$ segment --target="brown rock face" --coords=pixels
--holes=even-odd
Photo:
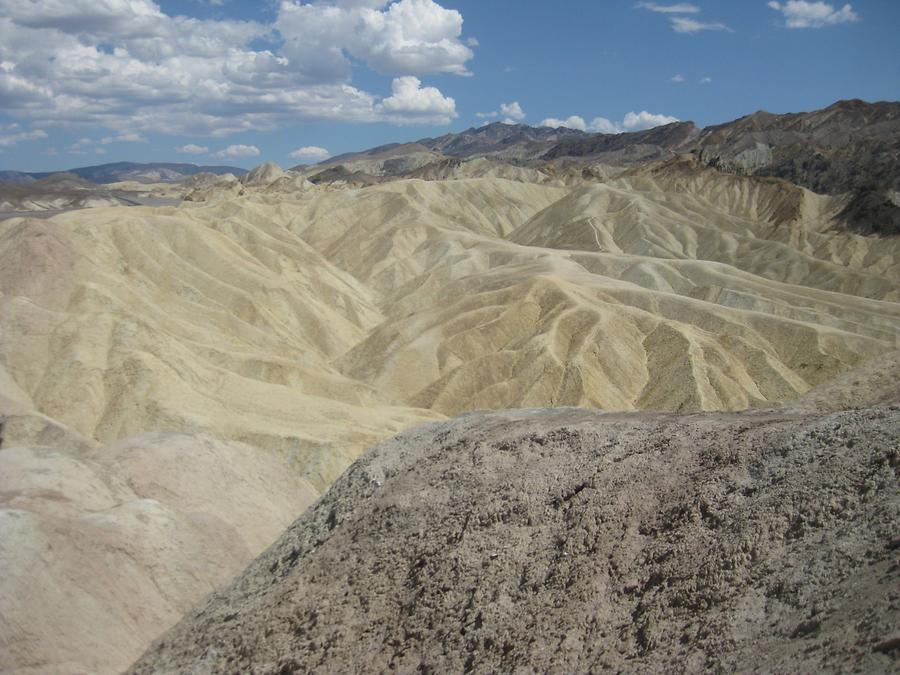
[[[652,413],[607,414],[571,408],[479,413],[414,429],[374,448],[350,468],[320,500],[230,586],[210,597],[143,655],[131,673],[436,672],[736,671],[797,672],[886,671],[896,667],[900,596],[897,525],[900,520],[900,405],[884,405],[852,411],[825,413],[785,410],[679,415]]]

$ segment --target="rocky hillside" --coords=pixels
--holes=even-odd
[[[267,551],[229,586],[211,595],[145,654],[130,673],[353,672],[364,662],[368,671],[434,672],[595,671],[662,672],[885,672],[896,669],[900,638],[896,523],[900,522],[900,398],[885,405],[829,414],[795,409],[682,416],[653,413],[609,414],[576,409],[528,410],[473,414],[409,431],[367,453]]]
[[[847,100],[815,112],[778,114],[762,111],[722,124],[700,130],[692,122],[679,122],[643,131],[615,134],[588,133],[576,130],[495,123],[457,133],[410,143],[384,146],[364,152],[333,158],[320,167],[306,168],[309,176],[321,171],[318,182],[350,181],[361,184],[358,172],[366,173],[369,185],[380,177],[398,178],[420,176],[424,167],[438,165],[449,158],[466,161],[484,158],[543,171],[549,177],[558,175],[560,165],[581,165],[587,172],[596,164],[631,167],[692,152],[705,164],[725,172],[781,178],[821,194],[847,195],[848,201],[838,220],[845,228],[864,234],[892,235],[900,233],[900,103]],[[586,180],[596,180],[596,176],[585,174]]]
[[[729,123],[704,129],[692,149],[703,161],[721,169],[782,178],[824,194],[850,193],[852,199],[842,214],[842,220],[853,231],[888,235],[900,234],[900,201],[895,194],[900,188],[900,102],[867,103],[859,100],[840,101],[825,109],[808,113],[775,115],[761,111]]]

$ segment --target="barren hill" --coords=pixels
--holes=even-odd
[[[631,167],[692,152],[706,164],[732,173],[783,178],[821,194],[851,196],[853,201],[840,215],[838,222],[855,232],[893,235],[900,232],[900,207],[895,196],[900,188],[900,103],[845,100],[818,111],[781,114],[760,111],[732,121],[699,129],[691,122],[678,122],[646,130],[615,134],[589,133],[562,127],[556,129],[498,122],[437,138],[422,139],[414,143],[392,145],[333,158],[318,167],[306,169],[311,175],[327,166],[332,173],[340,166],[378,176],[411,177],[422,167],[450,157],[467,161],[485,157],[554,174],[560,166],[589,167],[594,164]]]
[[[635,433],[676,413],[716,413],[680,422],[689,438],[707,425],[715,438],[728,439],[740,419],[722,413],[771,407],[807,395],[792,411],[760,415],[759,447],[782,441],[765,429],[823,424],[807,410],[822,403],[810,389],[873,363],[900,348],[900,238],[847,232],[840,219],[851,197],[818,194],[784,179],[728,173],[689,153],[618,168],[581,160],[529,163],[500,157],[455,159],[422,145],[388,147],[333,166],[331,177],[265,165],[242,177],[199,174],[180,187],[188,196],[176,206],[81,209],[43,219],[17,217],[0,220],[0,427],[0,504],[3,577],[0,598],[17,598],[35,579],[46,580],[36,602],[16,602],[15,620],[0,620],[4,669],[113,672],[121,670],[185,609],[238,571],[371,446],[404,430],[474,410],[574,406],[611,412],[654,411],[658,416],[633,418]],[[93,621],[80,621],[68,600],[85,588],[96,624],[114,626],[117,651],[103,651]],[[477,136],[498,144],[531,131],[494,129]],[[841,379],[841,408],[859,399],[858,385]],[[846,423],[865,436],[869,417],[849,416]],[[526,143],[560,142],[546,129]],[[95,584],[107,577],[117,591],[104,594]],[[187,497],[210,494],[206,507]],[[148,546],[131,546],[137,531]],[[114,571],[129,559],[127,575]]]
[[[465,672],[562,671],[696,672],[701,671],[885,672],[895,668],[898,645],[896,526],[900,516],[899,463],[900,400],[892,406],[829,414],[770,411],[682,416],[653,413],[609,414],[569,409],[477,413],[410,431],[368,452],[266,552],[229,586],[211,595],[149,650],[129,672],[144,675],[173,672],[349,672],[364,664],[367,671]]]

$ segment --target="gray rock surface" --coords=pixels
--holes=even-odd
[[[411,430],[369,451],[231,585],[212,595],[150,648],[131,673],[456,672],[581,672],[610,670],[632,672],[883,672],[896,670],[900,636],[900,489],[900,406],[892,404],[832,413],[790,409],[724,414],[603,413],[571,408],[477,413]]]

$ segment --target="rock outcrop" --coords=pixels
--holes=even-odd
[[[146,653],[129,673],[313,672],[409,672],[702,672],[885,672],[897,668],[900,591],[896,526],[900,519],[900,400],[889,405],[835,413],[770,410],[732,414],[606,414],[578,409],[528,410],[473,414],[409,431],[367,453],[261,557],[228,587],[211,595]]]

